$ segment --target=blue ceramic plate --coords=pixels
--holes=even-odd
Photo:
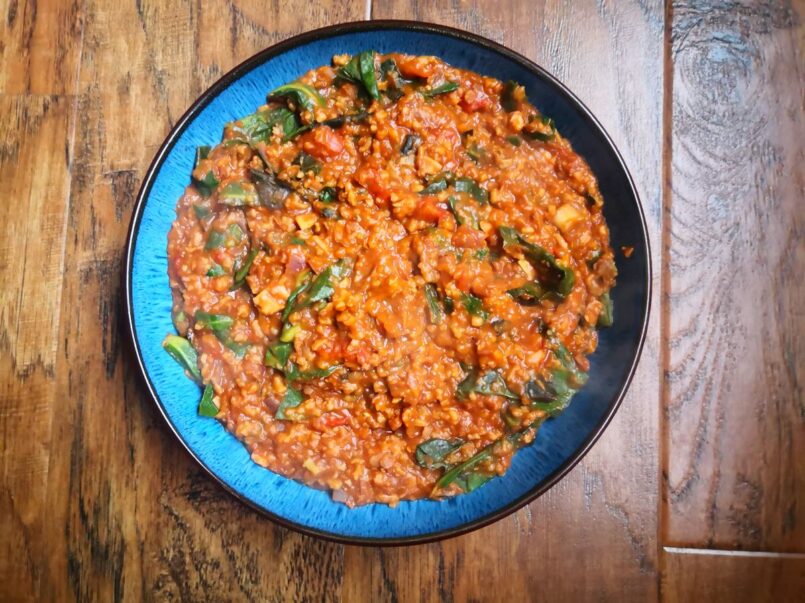
[[[546,491],[573,467],[601,434],[615,412],[629,384],[642,347],[649,311],[650,269],[646,229],[638,197],[623,160],[601,125],[573,94],[541,68],[516,53],[483,38],[445,27],[411,22],[375,21],[340,25],[303,34],[265,50],[229,72],[196,101],[168,136],[145,176],[134,211],[128,242],[125,289],[128,318],[137,358],[151,394],[171,428],[193,457],[230,492],[280,523],[303,532],[344,542],[397,544],[427,541],[466,532],[505,516]],[[332,501],[328,494],[275,474],[253,463],[244,446],[217,421],[197,417],[200,390],[162,349],[161,341],[171,331],[171,294],[167,272],[166,236],[175,217],[174,206],[188,184],[196,147],[219,143],[225,123],[253,112],[264,101],[266,92],[330,61],[334,54],[355,53],[366,49],[438,56],[453,65],[504,80],[514,79],[524,85],[533,104],[555,120],[559,130],[590,165],[599,180],[614,250],[625,244],[635,248],[630,260],[618,260],[619,277],[613,295],[616,318],[614,327],[601,331],[598,350],[591,358],[590,380],[563,415],[543,425],[535,444],[516,453],[509,472],[472,493],[441,501],[402,502],[394,509],[380,503],[352,509]]]

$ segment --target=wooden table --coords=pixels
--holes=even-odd
[[[670,600],[791,601],[805,594],[805,186],[804,179],[805,2],[648,1],[434,0],[410,3],[381,0],[262,1],[0,0],[0,434],[0,599],[61,601],[122,599],[372,601]],[[301,31],[332,23],[371,18],[409,18],[449,24],[493,38],[541,64],[570,86],[609,129],[636,178],[648,218],[655,271],[653,308],[647,345],[635,380],[617,417],[590,454],[558,485],[530,506],[483,530],[441,543],[394,549],[348,547],[319,541],[278,527],[230,497],[200,470],[172,436],[147,396],[122,330],[121,261],[131,210],[143,173],[167,132],[193,100],[227,70],[260,49]]]

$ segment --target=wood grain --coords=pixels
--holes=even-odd
[[[81,46],[82,25],[79,0],[48,0],[44,2],[27,2],[16,0],[4,0],[0,5],[0,94],[72,94],[75,90],[77,70]]]
[[[668,466],[666,543],[687,546],[801,552],[805,550],[805,405],[803,390],[805,371],[805,227],[802,129],[805,92],[802,11],[785,2],[712,2],[674,2],[672,47],[673,85],[672,203],[667,251],[670,278],[667,431]]]
[[[65,222],[69,182],[68,172],[71,99],[64,97],[24,97],[0,95],[0,182],[4,188],[0,211],[3,234],[0,241],[0,406],[0,561],[0,600],[7,586],[14,585],[14,592],[22,598],[36,598],[42,560],[47,550],[42,538],[42,517],[46,513],[45,498],[47,488],[52,409],[60,400],[54,381],[60,313]]]
[[[666,560],[661,589],[663,600],[669,603],[686,603],[690,601],[707,601],[715,603],[794,603],[802,600],[805,592],[805,556],[797,555],[724,553],[715,551],[676,551],[666,550]]]

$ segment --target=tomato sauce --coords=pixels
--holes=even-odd
[[[272,92],[259,111],[227,126],[221,144],[199,151],[191,182],[178,204],[167,247],[176,327],[197,353],[201,381],[209,386],[212,412],[248,449],[255,463],[315,487],[330,490],[336,500],[351,505],[448,496],[470,491],[506,470],[515,451],[533,440],[541,423],[564,409],[587,378],[588,356],[597,346],[597,328],[613,321],[609,293],[617,274],[596,178],[549,118],[529,103],[521,86],[452,67],[437,58],[368,53],[341,57]]]

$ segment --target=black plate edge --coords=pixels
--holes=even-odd
[[[127,236],[124,269],[122,276],[128,338],[134,350],[138,366],[152,399],[175,436],[192,458],[225,490],[240,501],[285,528],[340,544],[370,546],[399,546],[430,543],[462,535],[489,525],[522,508],[549,490],[566,475],[583,459],[611,422],[631,384],[642,353],[648,327],[652,292],[652,266],[648,231],[642,204],[633,179],[615,143],[595,116],[566,86],[546,70],[529,59],[498,43],[478,35],[444,25],[406,20],[373,20],[341,23],[301,33],[266,48],[237,65],[220,78],[195,101],[176,123],[160,147],[146,172],[136,199]],[[493,513],[462,526],[418,536],[385,539],[343,536],[295,523],[260,507],[229,487],[198,457],[183,439],[170,419],[146,371],[137,338],[134,317],[131,280],[135,244],[144,206],[159,168],[190,120],[234,80],[274,56],[298,46],[322,38],[362,31],[386,30],[405,29],[420,32],[435,33],[481,45],[524,66],[549,82],[594,125],[614,152],[620,166],[626,175],[639,212],[647,264],[646,273],[647,283],[642,327],[635,355],[623,384],[599,426],[582,444],[577,453],[558,468],[538,487]]]

